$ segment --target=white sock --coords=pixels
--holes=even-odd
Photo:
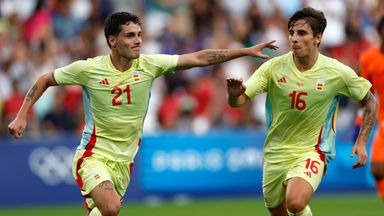
[[[289,216],[312,216],[312,213],[310,208],[308,205],[300,212],[296,213],[292,213],[287,210]]]
[[[102,216],[101,212],[99,211],[97,207],[94,207],[91,211],[89,215],[90,216]]]

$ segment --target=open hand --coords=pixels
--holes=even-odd
[[[277,50],[279,47],[273,43],[277,42],[275,41],[277,40],[272,40],[272,41],[261,43],[254,46],[247,48],[249,49],[251,53],[250,55],[256,57],[263,58],[261,59],[266,59],[270,57],[270,56],[267,55],[262,53],[262,51],[265,47],[266,48],[273,50]]]
[[[367,154],[365,144],[359,143],[357,139],[356,143],[352,149],[352,152],[350,156],[353,157],[356,153],[358,157],[358,158],[356,163],[352,165],[352,167],[353,169],[364,166],[366,164],[367,160]]]
[[[246,88],[245,87],[241,79],[233,78],[228,78],[226,79],[227,85],[227,91],[229,96],[234,97],[238,97],[244,93]]]

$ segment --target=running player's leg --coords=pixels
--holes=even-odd
[[[282,185],[287,176],[288,166],[280,164],[281,163],[273,164],[264,161],[263,170],[263,190],[264,202],[269,211],[271,216],[287,216],[287,210],[284,199],[285,197],[285,192],[286,188]]]
[[[284,199],[279,206],[272,208],[268,208],[269,211],[271,216],[288,216],[287,211],[286,203]]]
[[[105,168],[110,172],[104,175],[99,168],[99,173],[100,179],[105,179],[96,186],[92,190],[89,194],[91,198],[87,200],[89,204],[88,206],[94,206],[90,213],[90,216],[109,215],[116,215],[119,213],[123,199],[125,193],[130,181],[131,170],[133,166],[133,162],[117,162],[105,160],[104,161]],[[104,178],[104,176],[108,176],[108,174],[112,178]]]
[[[321,160],[319,154],[315,151],[304,154],[288,172],[287,177],[285,184],[287,188],[285,197],[286,203],[287,208],[289,215],[308,216],[313,215],[308,205],[313,194],[319,185],[323,176],[325,167],[325,163]]]
[[[375,138],[372,145],[371,154],[371,173],[375,180],[376,185],[378,192],[379,197],[384,201],[384,139],[383,128],[379,126],[376,133]]]
[[[80,187],[82,195],[86,198],[85,207],[91,216],[96,215],[115,215],[119,212],[121,204],[120,203],[120,197],[118,194],[125,194],[120,191],[117,194],[115,187],[114,182],[116,178],[117,171],[110,168],[118,166],[113,164],[107,165],[112,162],[108,162],[105,158],[92,156],[84,157],[84,150],[78,150],[75,155],[72,172],[75,178]],[[129,181],[128,177],[128,182],[123,184],[126,186]],[[120,188],[122,186],[116,185]]]
[[[95,189],[94,188],[90,194],[90,195],[93,200],[95,204],[96,208],[92,209],[90,215],[90,216],[97,215],[98,211],[104,216],[109,216],[109,215],[113,216],[118,214],[120,210],[121,204],[120,198],[115,190],[113,183],[109,180],[106,180],[97,185]]]
[[[286,199],[286,203],[289,215],[308,216],[312,215],[312,214],[308,206],[310,200],[314,192],[312,187],[307,181],[300,177],[294,177],[290,179],[289,179],[287,183]]]

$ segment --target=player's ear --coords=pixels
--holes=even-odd
[[[115,36],[111,35],[109,35],[108,38],[108,42],[112,48],[116,48],[117,44],[117,38]]]
[[[322,38],[322,33],[318,33],[314,38],[314,42],[317,47],[319,46]]]

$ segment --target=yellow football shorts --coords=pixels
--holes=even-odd
[[[265,206],[268,208],[273,208],[278,206],[282,203],[285,198],[286,188],[286,184],[289,179],[295,177],[300,177],[306,180],[312,187],[314,192],[318,187],[324,174],[325,164],[321,159],[319,153],[315,151],[309,152],[302,155],[298,158],[282,163],[271,164],[271,163],[264,162],[263,169],[263,193]]]
[[[108,180],[112,182],[117,193],[122,199],[125,193],[130,181],[130,175],[133,164],[133,162],[120,162],[112,161],[106,158],[101,156],[97,156],[93,154],[89,155],[83,150],[76,150],[72,166],[72,173],[77,182],[80,187],[82,196],[84,196],[86,199],[84,204],[85,208],[91,209],[95,207],[95,203],[89,195],[94,188],[101,183]]]

